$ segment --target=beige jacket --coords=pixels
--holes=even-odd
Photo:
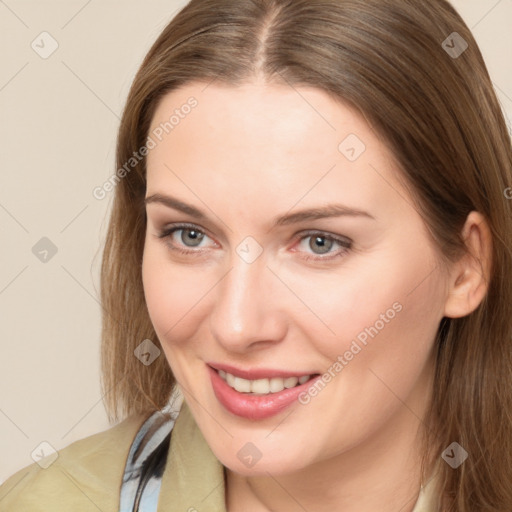
[[[105,431],[75,442],[58,452],[58,458],[45,470],[36,463],[22,469],[9,478],[0,488],[0,512],[119,512],[119,495],[125,464],[131,444],[138,430],[147,418],[143,416],[134,416]],[[226,512],[224,489],[224,469],[207,444],[185,401],[173,430],[168,458],[162,481],[159,499],[158,512]],[[439,512],[435,505],[435,480],[431,480],[421,492],[413,512]]]

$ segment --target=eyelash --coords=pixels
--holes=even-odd
[[[326,257],[318,256],[306,256],[302,257],[307,261],[311,260],[318,261],[328,261],[345,255],[352,247],[352,241],[324,232],[311,230],[302,233],[298,240],[300,241],[316,235],[327,240],[332,241],[340,245],[343,248],[333,253],[326,253],[330,255]],[[203,251],[199,250],[189,249],[189,250],[178,247],[173,244],[167,242],[165,239],[170,239],[175,232],[180,231],[192,230],[208,236],[203,230],[192,224],[176,224],[161,231],[157,236],[158,238],[163,240],[166,246],[170,249],[186,255],[200,256]]]

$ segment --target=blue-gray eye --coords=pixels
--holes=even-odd
[[[176,232],[181,231],[181,235],[180,238],[185,246],[194,247],[198,246],[204,238],[205,234],[195,229],[189,228],[184,228],[174,231]]]
[[[310,236],[309,246],[314,252],[318,247],[319,251],[315,254],[324,254],[329,252],[332,248],[334,243],[336,243],[334,240],[328,237],[324,236],[316,235],[318,236]]]

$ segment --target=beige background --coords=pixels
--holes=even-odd
[[[44,440],[58,450],[76,440],[109,427],[103,406],[99,383],[100,308],[97,300],[99,287],[98,274],[111,194],[101,201],[93,198],[92,191],[113,173],[116,130],[131,80],[150,45],[178,9],[187,2],[174,0],[130,1],[97,0],[61,1],[0,0],[0,145],[1,151],[0,196],[1,258],[0,274],[1,350],[0,363],[0,483],[17,470],[33,462],[31,455]],[[483,53],[508,119],[512,119],[512,30],[512,0],[454,0],[454,4],[472,29]],[[44,236],[51,240],[58,251],[41,262],[31,250]],[[52,39],[39,35],[46,30],[58,44],[57,50],[45,60],[31,48],[32,41],[39,52],[51,50]]]

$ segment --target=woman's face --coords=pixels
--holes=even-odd
[[[434,340],[447,297],[446,280],[437,263],[437,255],[411,197],[399,183],[393,157],[362,117],[314,88],[255,84],[238,87],[195,83],[168,94],[159,105],[152,122],[150,151],[147,160],[147,226],[143,263],[143,281],[148,310],[165,355],[207,443],[223,465],[241,474],[285,474],[339,455],[355,453],[377,454],[403,435],[416,435],[430,390]]]

